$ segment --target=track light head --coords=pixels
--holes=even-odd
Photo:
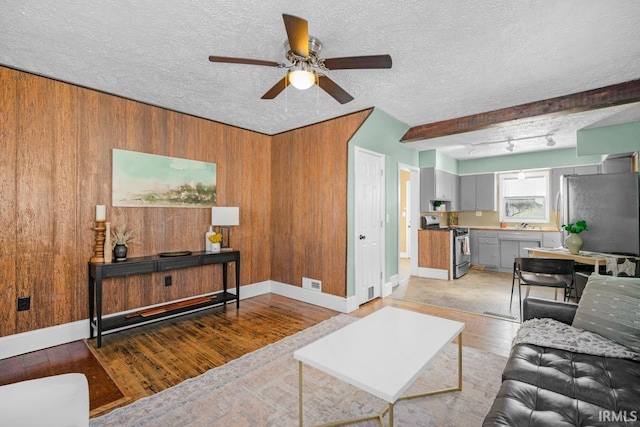
[[[509,138],[508,143],[506,149],[511,152],[513,152],[514,148],[514,145],[510,139]]]

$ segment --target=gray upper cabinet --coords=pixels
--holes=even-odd
[[[442,170],[435,169],[434,176],[435,174],[435,200],[439,200],[450,201],[452,198],[452,192],[453,174]]]
[[[477,176],[473,175],[460,176],[460,210],[465,211],[470,211],[475,210],[476,204],[476,177]]]
[[[560,178],[564,175],[579,175],[596,174],[600,173],[600,169],[599,165],[586,165],[588,166],[554,168],[551,172],[551,177],[552,181],[551,186],[552,193],[551,194],[552,199],[551,200],[553,210],[559,210],[559,208],[556,204],[558,195],[560,192],[562,183]]]
[[[434,211],[432,201],[437,200],[449,202],[447,205],[448,210],[456,210],[458,203],[458,176],[448,172],[430,167],[426,168],[421,168],[420,173],[420,210],[424,212]]]
[[[461,179],[459,175],[451,174],[452,183],[450,211],[460,211],[460,181]]]
[[[479,175],[468,175],[460,177],[460,210],[465,211],[495,211],[496,207],[495,174],[481,174]]]
[[[420,211],[425,212],[434,211],[433,206],[431,202],[435,198],[434,167],[428,168],[420,168]]]

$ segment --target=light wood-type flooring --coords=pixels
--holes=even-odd
[[[130,397],[127,403],[151,395],[299,331],[339,314],[334,311],[271,294],[267,294],[241,301],[240,309],[236,311],[235,304],[191,314],[103,336],[103,348],[95,349],[95,340],[87,340],[87,352],[93,352],[120,388]],[[491,352],[501,356],[508,356],[512,339],[519,325],[510,321],[429,305],[388,298],[371,301],[349,315],[363,317],[378,309],[388,305],[464,322],[463,345]],[[45,360],[45,356],[37,357],[37,352],[0,361],[0,373],[13,366],[26,365],[22,361],[29,359]],[[96,399],[104,399],[100,394],[100,385],[88,375],[92,402]],[[11,375],[11,382],[31,378],[28,367],[19,375]],[[56,364],[64,363],[59,360],[52,360],[46,372],[56,373]],[[83,363],[75,361],[73,366],[78,373],[86,369]],[[62,348],[73,345],[77,352],[77,342],[57,347]],[[93,409],[92,415],[97,415],[102,411]],[[108,405],[103,408],[109,410],[114,405]],[[64,354],[59,349],[56,354]]]

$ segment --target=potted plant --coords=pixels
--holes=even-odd
[[[214,232],[213,233],[208,235],[207,237],[211,244],[211,249],[210,251],[215,253],[220,252],[221,248],[221,243],[223,239],[223,237],[222,233]]]
[[[565,239],[565,243],[567,247],[571,253],[578,254],[583,244],[583,239],[578,235],[583,231],[588,230],[588,228],[585,220],[579,220],[578,222],[572,223],[563,224],[561,227],[569,233]]]
[[[131,244],[138,243],[135,239],[135,229],[127,229],[126,225],[120,225],[114,229],[111,235],[111,240],[113,248],[115,261],[125,261],[127,257],[128,245]]]

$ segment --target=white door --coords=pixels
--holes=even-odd
[[[355,237],[356,241],[355,254],[356,264],[355,268],[356,298],[359,305],[381,295],[384,270],[384,188],[384,163],[385,159],[383,155],[356,147],[355,156],[356,173],[355,180]]]

